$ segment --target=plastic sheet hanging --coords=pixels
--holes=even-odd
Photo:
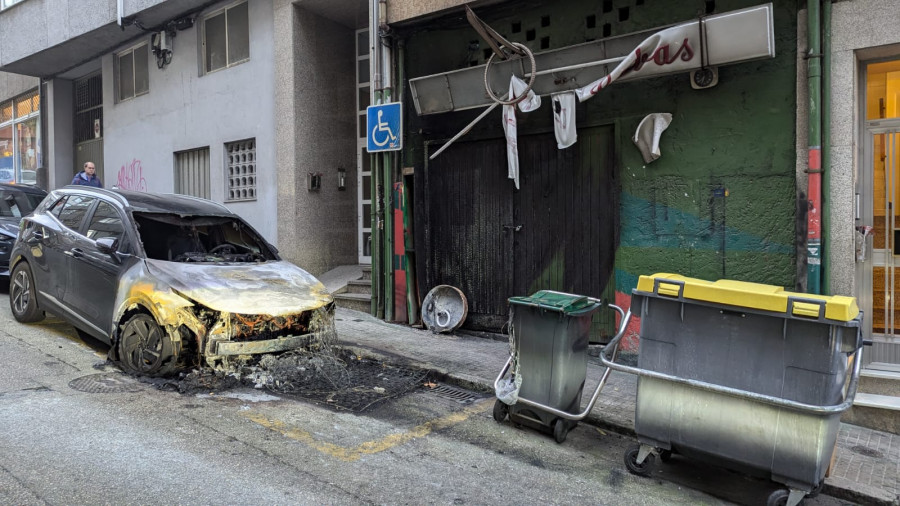
[[[509,351],[512,358],[511,373],[509,377],[502,380],[497,383],[495,389],[495,397],[506,405],[515,405],[518,401],[518,396],[522,383],[522,377],[520,371],[516,343],[515,332],[515,328],[513,324],[514,308],[510,307],[509,319],[507,324],[509,329]]]

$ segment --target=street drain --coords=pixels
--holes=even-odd
[[[121,373],[101,373],[80,377],[69,382],[69,387],[75,390],[87,393],[109,393],[138,392],[144,389],[135,380]]]
[[[432,389],[428,390],[428,392],[457,402],[461,404],[469,404],[479,398],[479,397],[468,391],[463,389],[444,384],[439,384],[438,386]]]

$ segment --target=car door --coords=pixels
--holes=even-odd
[[[68,281],[65,296],[65,304],[77,313],[79,319],[83,319],[91,328],[85,330],[99,338],[108,340],[119,278],[124,266],[120,257],[100,250],[96,241],[103,238],[114,238],[117,242],[117,251],[124,252],[130,251],[130,242],[125,233],[122,216],[113,204],[100,199],[85,221],[83,232],[75,235],[71,248],[68,253],[69,258]]]
[[[41,293],[42,297],[53,305],[65,310],[64,297],[68,280],[68,252],[73,247],[73,243],[85,217],[87,211],[94,202],[94,198],[82,195],[69,195],[56,202],[48,211],[56,220],[48,218],[35,223],[40,229],[35,231],[33,235],[35,243],[33,249],[37,248],[41,254],[34,256],[33,274],[36,287]]]

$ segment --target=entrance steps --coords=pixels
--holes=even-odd
[[[371,313],[371,265],[364,265],[352,266],[356,269],[345,269],[345,273],[340,283],[336,283],[334,289],[330,289],[337,305],[341,307],[352,309],[367,313]],[[334,272],[343,267],[341,267],[329,272]]]
[[[883,371],[867,369],[860,372],[860,379],[859,388],[852,407],[841,417],[844,422],[877,430],[900,434],[900,372]]]

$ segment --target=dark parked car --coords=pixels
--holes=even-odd
[[[40,188],[22,185],[0,183],[0,278],[9,278],[9,263],[10,255],[19,227],[21,219],[32,212],[41,202],[48,193]]]
[[[79,187],[68,187],[53,191],[23,224],[11,256],[10,306],[15,317],[20,323],[42,320],[44,310],[64,318],[82,332],[111,344],[110,358],[119,362],[126,371],[136,374],[167,375],[185,367],[206,364],[215,368],[229,366],[235,358],[299,348],[333,333],[334,307],[333,298],[316,278],[300,268],[279,258],[277,251],[246,222],[220,204],[193,197]]]

